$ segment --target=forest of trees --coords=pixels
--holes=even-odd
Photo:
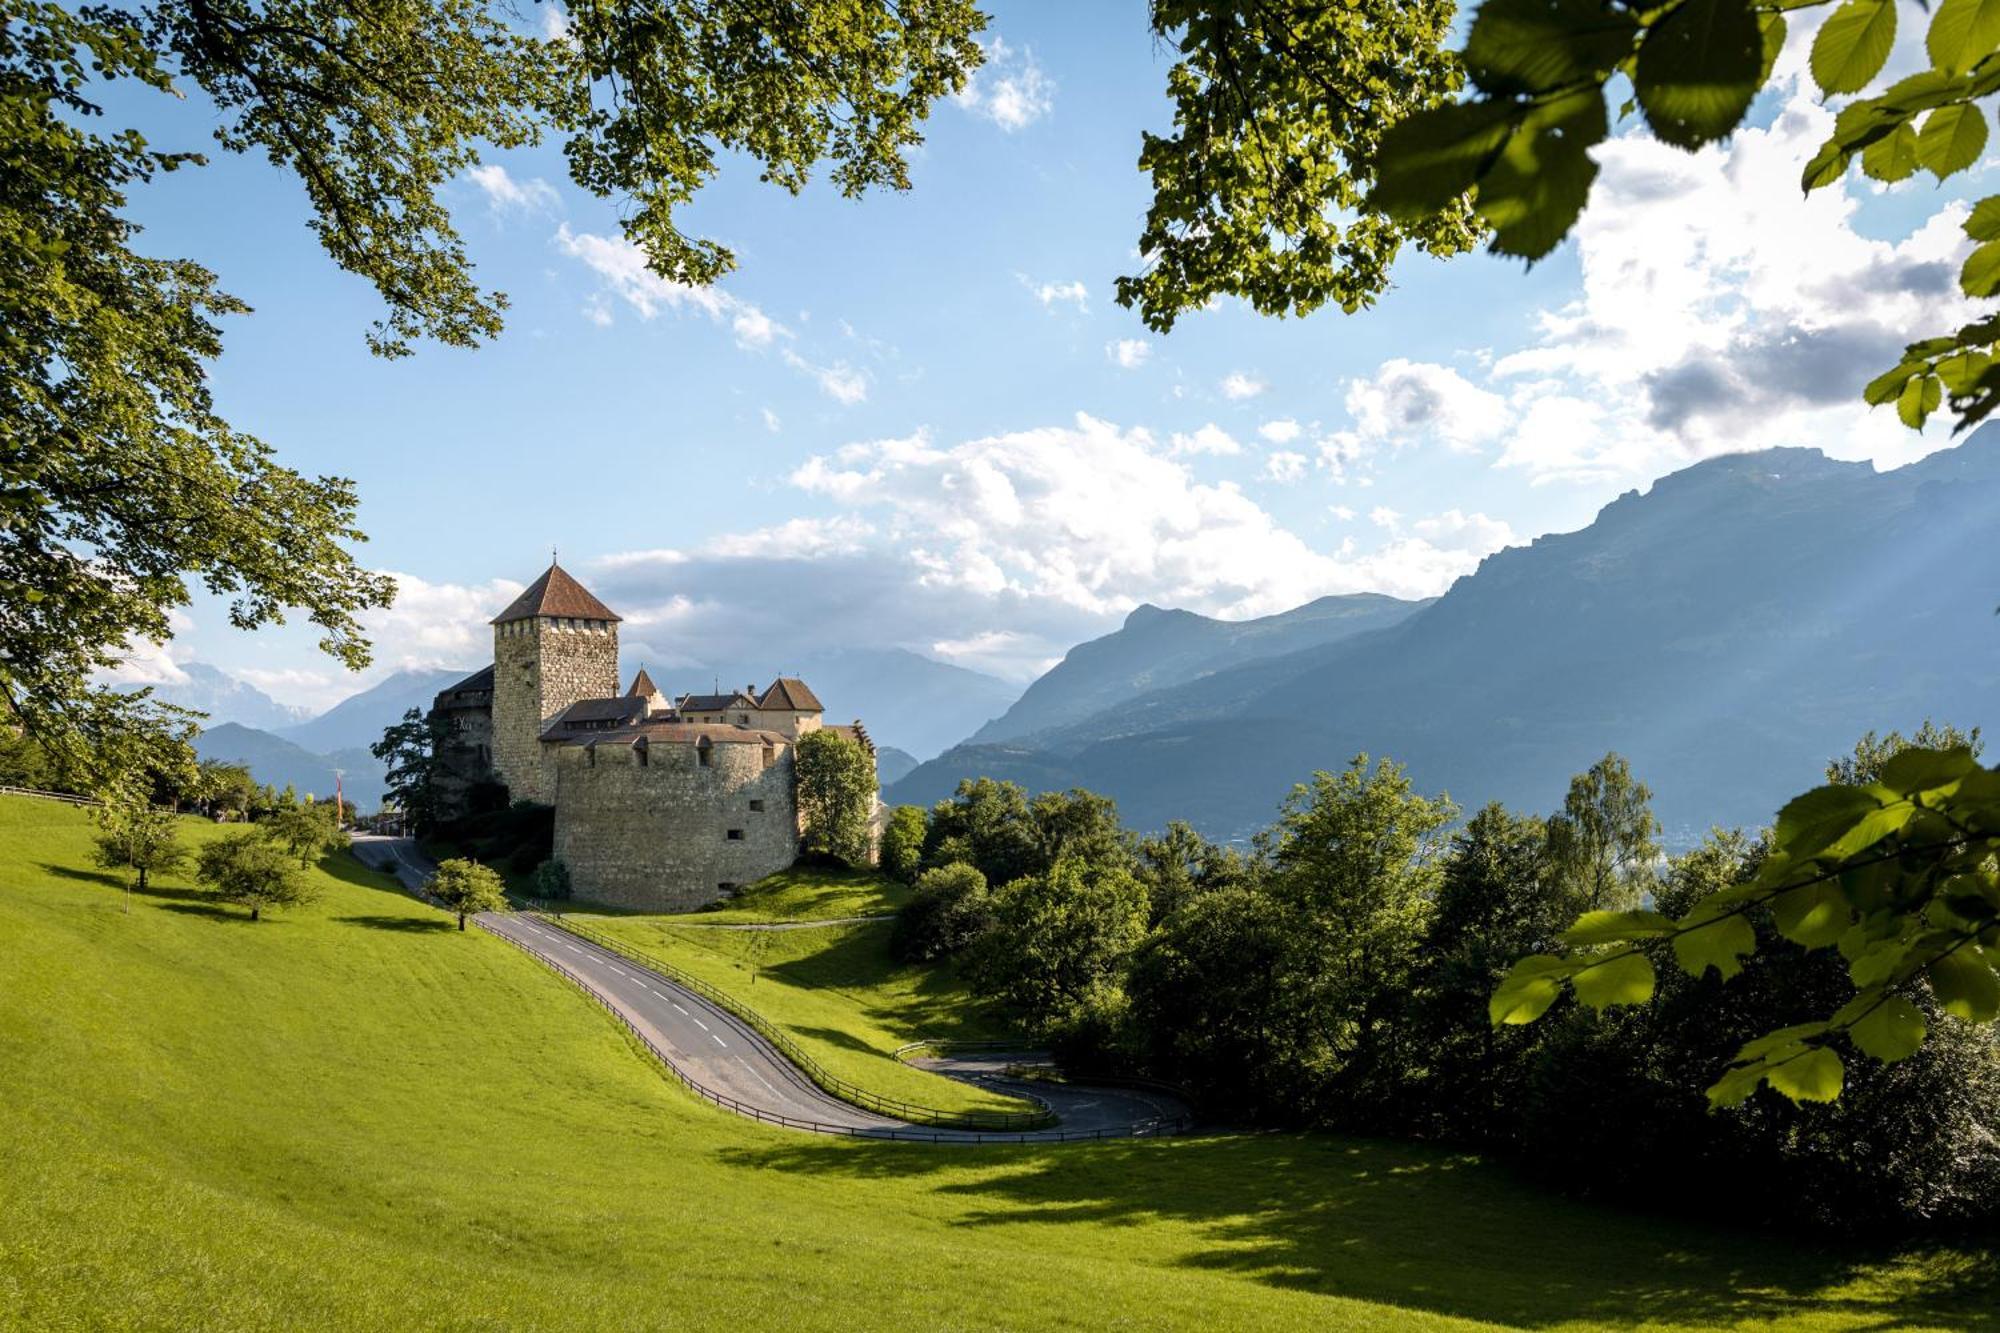
[[[1183,823],[1142,839],[1121,828],[1112,802],[1082,790],[1029,797],[1013,783],[971,780],[934,809],[898,808],[887,823],[881,863],[916,886],[893,939],[903,960],[954,965],[1076,1068],[1155,1077],[1186,1087],[1215,1121],[1415,1136],[1509,1152],[1566,1189],[1706,1209],[1723,1197],[1768,1219],[1859,1229],[1991,1216],[2000,1205],[2000,1052],[1991,1027],[1955,1019],[1921,978],[1901,988],[1928,1034],[1903,1060],[1851,1059],[1838,1100],[1800,1102],[1769,1089],[1714,1107],[1708,1088],[1745,1043],[1832,1012],[1853,990],[1843,956],[1788,940],[1765,905],[1745,914],[1756,947],[1735,976],[1662,967],[1646,1002],[1612,1007],[1583,983],[1536,1024],[1497,1023],[1490,1003],[1517,960],[1574,944],[1573,922],[1647,912],[1677,919],[1718,891],[1751,880],[1770,854],[1770,835],[1715,830],[1696,848],[1664,855],[1645,786],[1612,754],[1575,778],[1560,811],[1537,817],[1490,805],[1463,819],[1448,799],[1420,794],[1397,764],[1361,757],[1296,789],[1275,823],[1243,850],[1209,843]],[[1869,784],[1908,742],[1871,735],[1828,769],[1829,784]],[[1978,736],[1926,728],[1922,743],[1976,749]]]

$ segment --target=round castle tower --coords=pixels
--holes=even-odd
[[[554,781],[540,738],[546,725],[559,713],[580,700],[605,698],[618,695],[618,616],[552,560],[551,566],[494,620],[494,676],[492,688],[492,763],[513,799],[549,804],[554,801]]]

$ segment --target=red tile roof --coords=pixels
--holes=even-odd
[[[649,697],[659,692],[649,675],[642,666],[638,672],[627,692],[628,697]]]
[[[785,710],[805,712],[824,712],[821,702],[802,679],[780,677],[766,690],[756,706],[761,710]]]
[[[617,622],[621,619],[558,565],[553,564],[490,624],[498,624],[534,618],[572,618]]]

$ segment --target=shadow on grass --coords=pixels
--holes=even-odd
[[[428,934],[455,930],[455,922],[438,917],[370,915],[351,915],[333,918],[339,922],[394,932]]]
[[[157,904],[160,909],[185,915],[200,916],[245,924],[263,924],[262,919],[253,923],[247,909],[223,906],[206,895],[189,895],[199,901],[162,902]]]
[[[971,1202],[967,1226],[1178,1223],[1191,1229],[1187,1252],[1161,1260],[1289,1288],[1528,1328],[1578,1320],[1621,1327],[1643,1323],[1695,1328],[1823,1313],[1864,1319],[1883,1329],[1919,1323],[1967,1329],[2000,1329],[2000,1288],[1989,1255],[1943,1248],[1900,1251],[1778,1239],[1717,1227],[1703,1229],[1570,1200],[1529,1187],[1505,1167],[1440,1149],[1311,1135],[1263,1134],[984,1151],[974,1164],[997,1167],[967,1180],[964,1152],[856,1148],[847,1144],[802,1142],[727,1150],[722,1156],[736,1164],[829,1176],[895,1178],[918,1190],[935,1174],[934,1191]],[[1878,1265],[1894,1267],[1889,1276],[1842,1291]]]
[[[878,1048],[848,1032],[833,1028],[799,1026],[790,1029],[795,1035],[818,1040],[845,1049],[870,1055],[880,1055]]]

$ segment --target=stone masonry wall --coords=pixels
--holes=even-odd
[[[638,752],[625,743],[600,743],[592,754],[582,745],[552,747],[556,794],[555,856],[568,867],[577,898],[652,911],[692,911],[727,894],[726,886],[743,886],[790,866],[799,855],[793,760],[789,746],[780,746],[770,767],[764,767],[764,747],[754,744],[714,744],[710,766],[700,765],[696,746],[674,743],[652,744],[642,764]],[[740,841],[728,838],[732,828],[743,832]]]
[[[543,726],[556,714],[580,699],[614,697],[619,693],[617,628],[614,622],[539,618],[495,625],[495,667],[492,752],[494,768],[514,799],[550,803],[554,798],[554,784],[539,738]]]

